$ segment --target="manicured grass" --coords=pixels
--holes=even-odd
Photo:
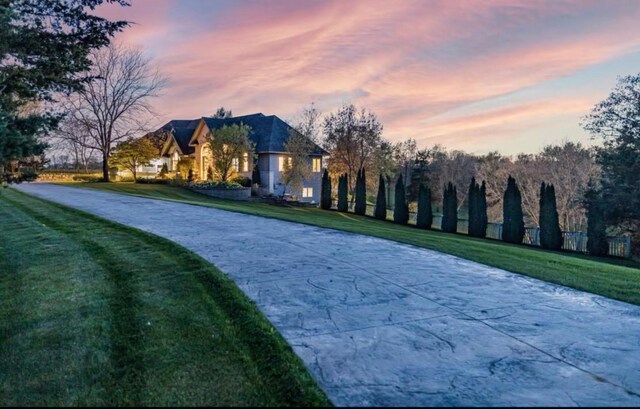
[[[150,405],[202,406],[207,405],[264,406],[289,405],[314,406],[330,404],[293,351],[257,309],[225,275],[203,259],[182,247],[159,237],[9,189],[0,190],[0,406],[79,405],[101,406]]]
[[[154,185],[118,183],[88,183],[75,186],[183,202],[313,225],[379,237],[439,251],[532,277],[640,305],[640,265],[634,261],[609,258],[595,258],[568,252],[552,252],[520,245],[513,245],[494,240],[472,238],[465,235],[445,233],[418,229],[412,226],[402,226],[365,217],[314,208],[278,206],[262,203],[231,201],[212,198],[180,188],[162,185]]]

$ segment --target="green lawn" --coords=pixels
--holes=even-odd
[[[314,208],[277,206],[263,203],[231,201],[212,198],[180,188],[163,185],[155,185],[124,183],[86,183],[75,186],[183,202],[313,225],[374,236],[448,253],[485,264],[559,284],[640,305],[640,264],[633,261],[609,258],[595,258],[575,253],[563,252],[554,252],[518,245],[513,245],[494,240],[470,238],[464,235],[443,233],[438,231],[421,230],[411,226],[402,226],[365,217]]]
[[[315,406],[331,404],[285,341],[235,285],[213,266],[195,254],[167,240],[78,211],[38,199],[11,189],[1,189],[0,194],[0,405],[74,405],[108,406],[141,405],[243,405],[288,405]]]

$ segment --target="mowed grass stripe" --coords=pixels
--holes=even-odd
[[[193,253],[164,239],[101,219],[86,213],[34,198],[11,189],[0,192],[0,237],[4,252],[1,258],[3,302],[14,306],[2,310],[2,337],[14,345],[1,350],[2,404],[123,405],[330,405],[288,345],[236,286],[217,269]],[[40,343],[32,343],[40,335],[25,324],[25,313],[15,314],[17,308],[33,309],[39,304],[37,326],[48,326],[51,332],[69,334],[60,343],[51,345],[52,334],[44,334]],[[71,342],[84,346],[85,359],[74,363],[77,376],[71,382],[57,355],[71,349]],[[55,302],[66,290],[92,305],[89,309],[72,302],[61,312],[41,303],[43,297]],[[52,362],[49,366],[28,365],[28,354],[39,354]],[[35,387],[30,391],[21,390],[23,379],[28,379]],[[74,273],[88,277],[86,283],[70,278]],[[58,280],[60,285],[52,287],[45,285],[48,280]],[[42,287],[37,292],[24,291],[34,286]],[[87,378],[86,372],[94,373],[93,378]]]
[[[418,229],[413,226],[403,226],[350,213],[347,218],[343,213],[312,208],[277,206],[263,203],[231,201],[213,198],[181,188],[163,185],[123,183],[77,183],[66,185],[133,195],[200,205],[225,210],[290,221],[388,239],[450,254],[491,266],[573,288],[640,305],[640,264],[634,261],[610,258],[596,258],[576,253],[547,251],[522,245],[514,245],[495,240],[473,238],[465,235]]]

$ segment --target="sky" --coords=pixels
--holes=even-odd
[[[132,25],[116,36],[116,41],[141,49],[169,80],[162,96],[153,100],[159,126],[171,119],[189,119],[212,114],[220,105],[232,110],[235,116],[260,112],[289,120],[312,102],[322,113],[332,112],[348,102],[375,112],[384,127],[383,136],[392,142],[413,138],[420,149],[438,144],[479,154],[497,150],[507,155],[538,152],[545,145],[573,141],[593,146],[596,142],[580,127],[581,118],[615,86],[618,76],[640,74],[640,0],[564,1],[385,0],[325,1],[289,0],[235,1],[193,0],[130,0],[131,8],[104,4],[95,12],[105,17],[130,21]]]

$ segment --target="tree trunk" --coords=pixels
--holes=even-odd
[[[102,166],[103,174],[103,180],[104,182],[108,182],[110,181],[109,176],[108,159],[108,155],[109,154],[105,153],[103,155],[103,162]]]
[[[134,166],[132,171],[133,177],[133,182],[136,183],[137,181],[137,174],[136,167]]]

